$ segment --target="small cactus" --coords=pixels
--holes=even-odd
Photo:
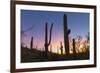
[[[73,39],[73,54],[76,54],[75,43],[75,39]]]
[[[52,52],[52,45],[50,45],[50,52]]]
[[[60,42],[60,47],[61,53],[63,56],[63,47],[62,42]]]
[[[33,37],[31,37],[30,48],[31,50],[33,47]]]

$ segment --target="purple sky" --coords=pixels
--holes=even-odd
[[[64,42],[63,41],[64,36],[63,31],[63,15],[65,14],[67,15],[68,27],[70,30],[71,28],[71,32],[70,36],[73,38],[74,38],[78,35],[83,36],[81,37],[85,37],[89,31],[89,13],[84,13],[68,12],[56,12],[46,11],[42,11],[26,10],[21,10],[21,33],[22,31],[21,35],[22,33],[21,38],[22,40],[21,41],[25,43],[25,46],[26,44],[29,48],[30,39],[31,41],[31,36],[33,36],[34,42],[33,44],[35,48],[37,46],[38,48],[42,48],[44,47],[45,35],[45,24],[47,21],[48,25],[48,29],[50,29],[51,24],[54,23],[53,29],[52,32],[52,39],[51,43],[54,49],[55,48],[59,47],[60,41]],[[49,30],[48,31],[49,33]]]

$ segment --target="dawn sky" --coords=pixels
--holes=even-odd
[[[89,13],[84,13],[68,12],[60,12],[42,11],[26,10],[21,10],[21,33],[22,31],[21,39],[22,39],[21,41],[25,43],[25,46],[26,44],[29,48],[30,39],[31,41],[31,36],[33,36],[33,42],[34,40],[33,44],[35,48],[37,46],[39,48],[44,48],[45,34],[45,24],[47,21],[48,25],[48,36],[49,34],[49,30],[52,23],[54,24],[53,26],[52,35],[51,46],[52,44],[53,48],[59,48],[60,42],[61,42],[65,41],[62,39],[64,39],[63,28],[63,15],[66,14],[67,16],[67,18],[68,28],[72,30],[71,31],[70,35],[73,39],[74,38],[78,35],[83,36],[81,37],[85,37],[87,33],[88,31],[89,33]]]

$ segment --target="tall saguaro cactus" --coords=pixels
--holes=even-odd
[[[45,27],[45,55],[47,58],[48,54],[48,46],[50,45],[51,41],[52,32],[53,24],[51,24],[50,30],[49,41],[48,40],[48,24],[46,22]]]
[[[33,47],[33,37],[31,37],[30,48],[31,50]]]
[[[64,24],[63,22],[64,28],[64,38],[65,50],[66,54],[69,54],[69,35],[71,31],[69,30],[71,29],[68,29],[67,19],[67,15],[64,14],[63,20]]]

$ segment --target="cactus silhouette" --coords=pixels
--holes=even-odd
[[[33,37],[31,37],[30,48],[31,50],[33,47]]]
[[[52,52],[52,45],[50,45],[50,52]]]
[[[73,54],[76,54],[75,43],[75,39],[73,39]]]
[[[48,46],[49,46],[51,42],[51,38],[52,34],[53,22],[51,25],[50,29],[49,42],[48,41],[48,24],[46,22],[45,27],[45,56],[48,57]]]
[[[64,38],[65,50],[66,54],[69,54],[69,35],[71,31],[72,30],[68,29],[67,19],[67,15],[64,14],[63,19],[64,24],[63,22],[64,26]]]
[[[63,56],[63,47],[62,42],[60,42],[60,47],[61,53]]]

